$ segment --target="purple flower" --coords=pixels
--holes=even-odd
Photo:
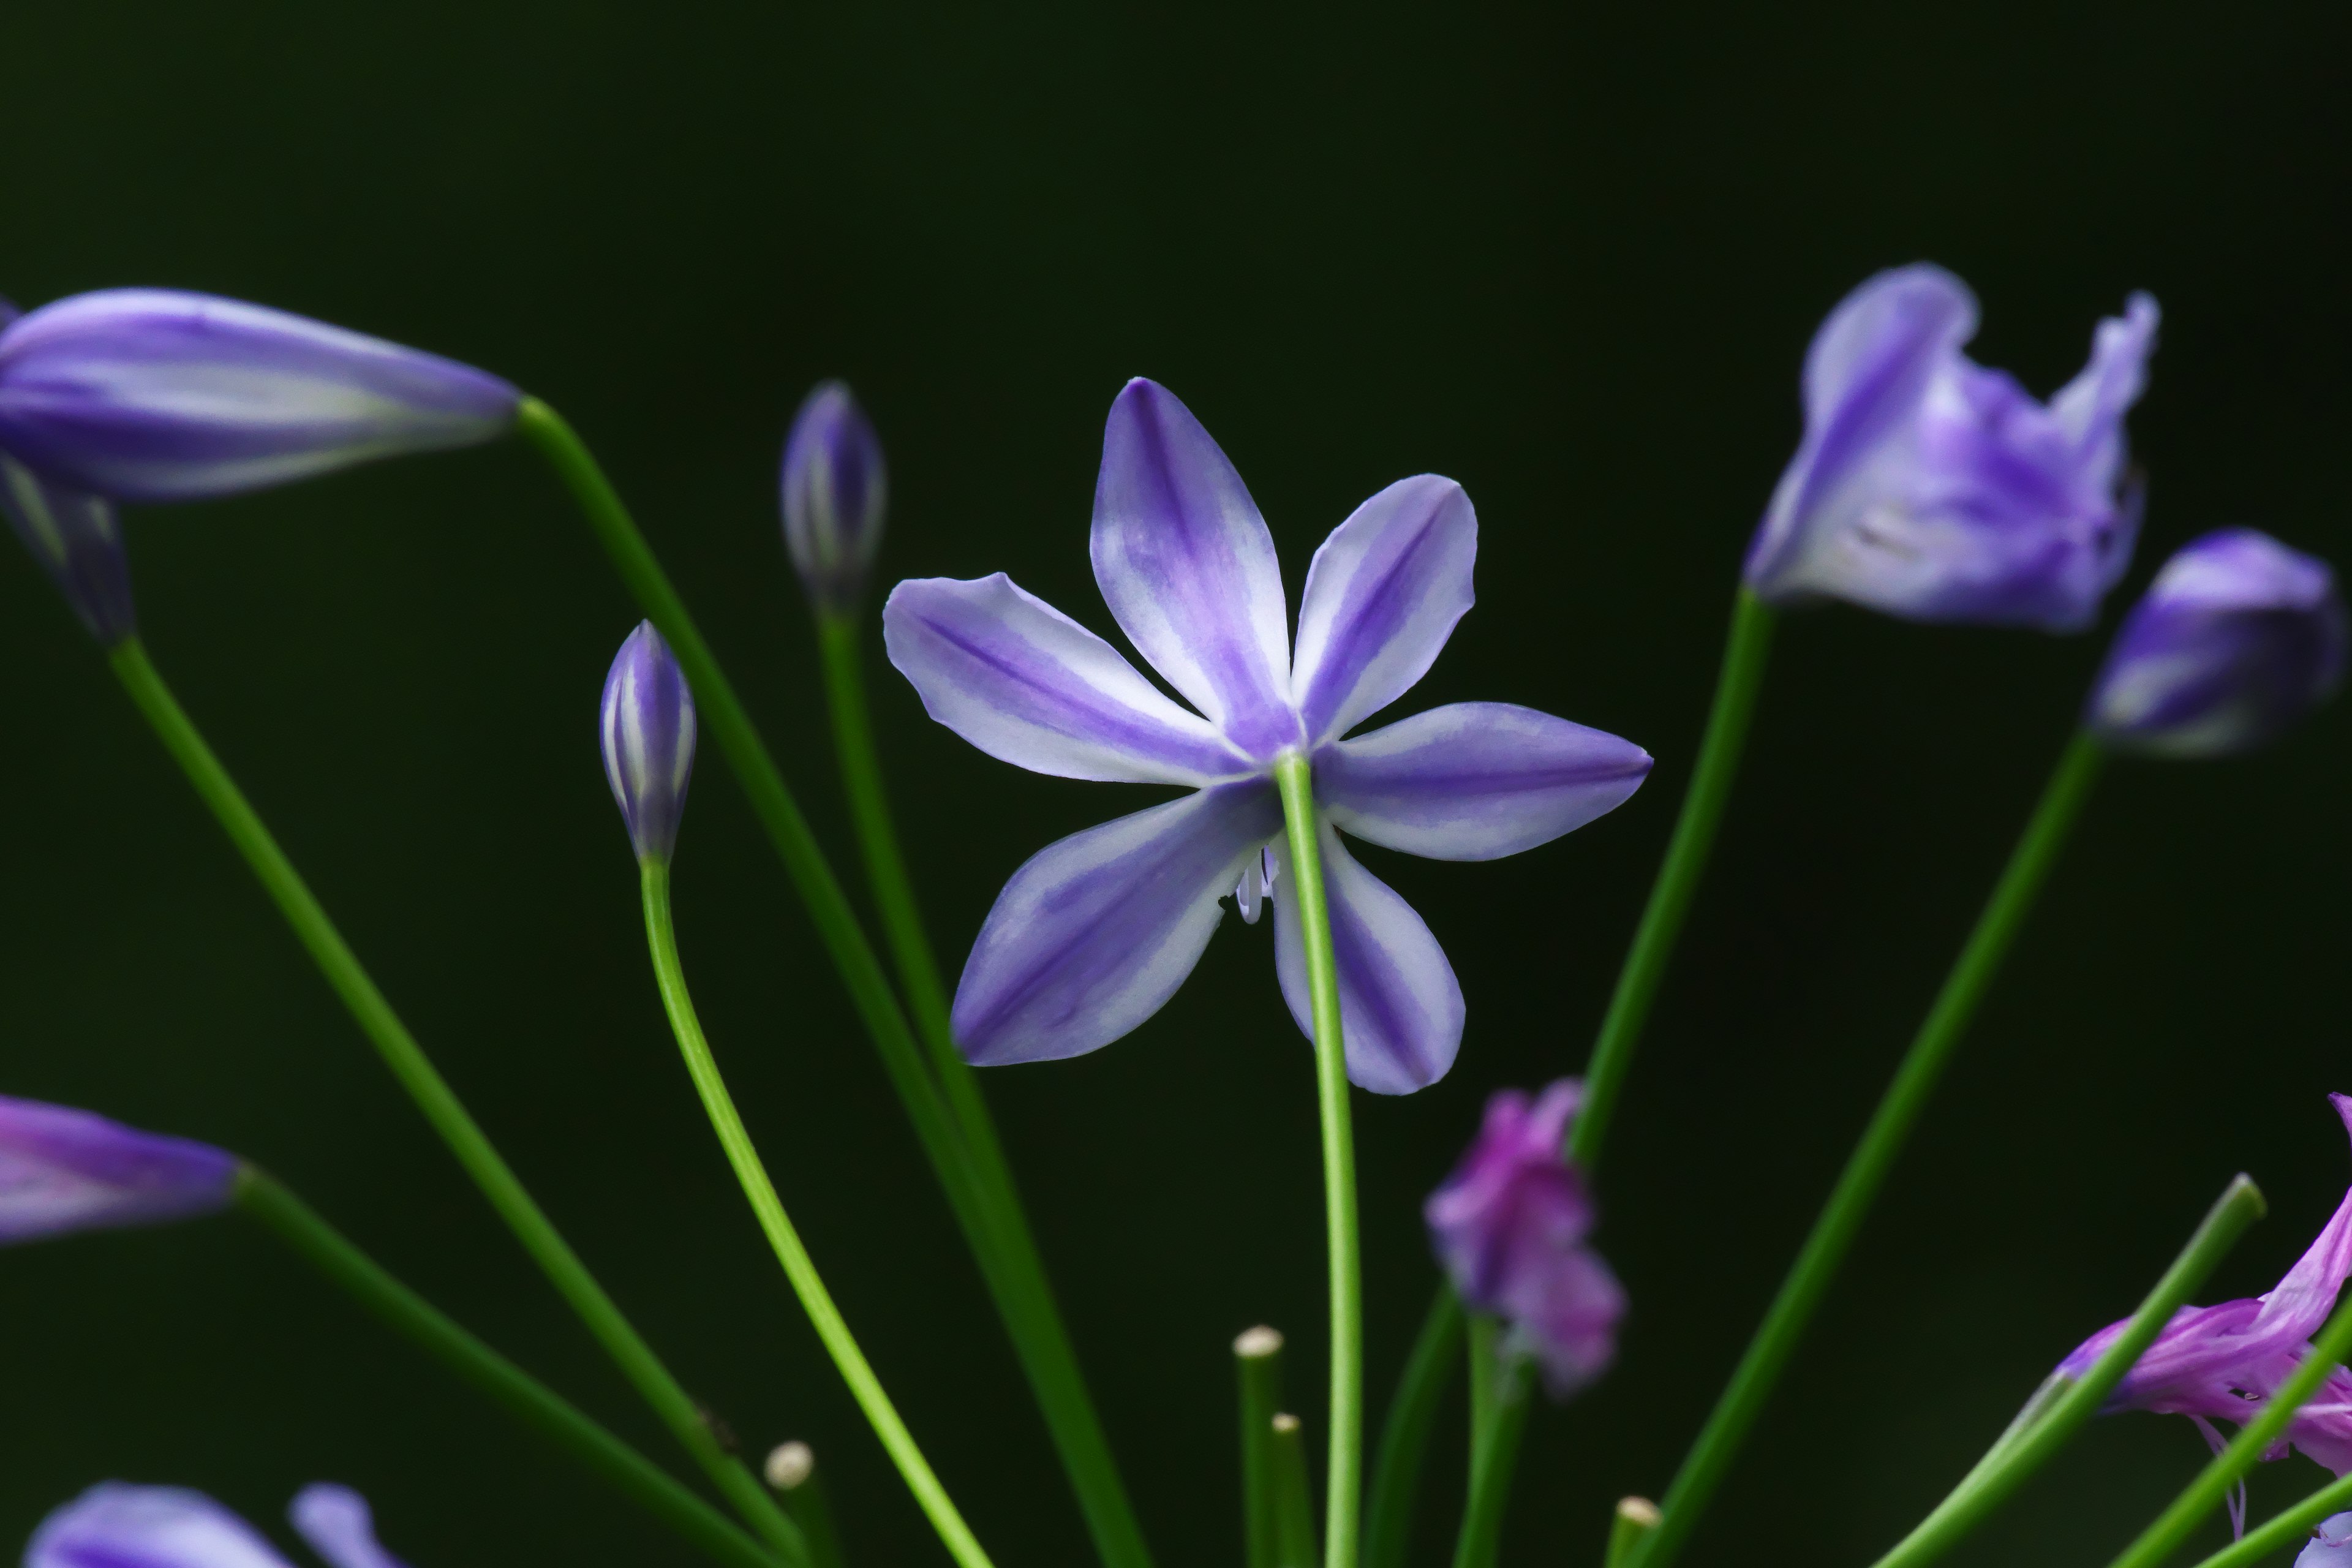
[[[1977,365],[1961,352],[1977,330],[1978,304],[1963,282],[1942,268],[1922,264],[1879,273],[1841,301],[1814,337],[1804,367],[1805,434],[1749,549],[1745,580],[1761,599],[1782,606],[1836,597],[1906,619],[2081,629],[2095,618],[2100,601],[2127,565],[2138,521],[2137,491],[2125,489],[2125,415],[2141,394],[2159,315],[2154,300],[2134,293],[2123,317],[2100,322],[2088,366],[2043,406],[2006,374]]]
[[[133,502],[183,500],[262,489],[380,458],[467,446],[493,439],[512,426],[521,395],[496,376],[448,360],[257,305],[184,291],[124,288],[70,296],[23,316],[0,331],[0,447],[31,467],[82,490]]]
[[[1450,1177],[1426,1200],[1424,1214],[1435,1249],[1465,1304],[1510,1324],[1509,1347],[1537,1358],[1553,1397],[1564,1398],[1604,1372],[1615,1353],[1615,1330],[1626,1308],[1625,1293],[1608,1267],[1585,1243],[1595,1219],[1594,1207],[1580,1174],[1564,1155],[1566,1132],[1580,1101],[1581,1081],[1563,1079],[1549,1086],[1533,1104],[1519,1090],[1502,1090],[1489,1099],[1481,1131]]]
[[[803,402],[790,430],[782,459],[781,486],[784,536],[791,560],[814,602],[822,611],[846,611],[857,598],[880,542],[887,503],[887,475],[879,440],[847,386],[838,380],[821,383]]]
[[[2352,1512],[2343,1512],[2327,1517],[2319,1526],[2295,1560],[2294,1568],[2340,1568],[2352,1563]]]
[[[205,1144],[141,1131],[88,1111],[0,1096],[0,1245],[87,1230],[140,1225],[205,1215],[228,1205],[240,1163],[234,1156]]]
[[[2345,609],[2328,565],[2249,528],[2205,534],[2171,557],[2126,621],[2091,695],[2085,722],[2104,742],[2116,748],[2173,757],[2217,756],[2243,751],[2271,740],[2329,696],[2345,673],[2347,631]]]
[[[671,858],[693,768],[697,731],[695,706],[684,675],[663,638],[649,621],[641,623],[624,642],[610,668],[602,696],[600,736],[607,779],[639,858],[667,861]]]
[[[52,1512],[38,1527],[26,1551],[25,1568],[291,1568],[285,1557],[244,1519],[199,1491],[107,1481]],[[331,1568],[403,1568],[375,1539],[367,1504],[354,1490],[331,1484],[316,1484],[299,1493],[289,1509],[289,1522]]]
[[[2310,1337],[2326,1321],[2352,1263],[2352,1190],[2348,1192],[2318,1237],[2273,1289],[2261,1298],[2179,1309],[2108,1398],[2106,1411],[2137,1410],[2188,1415],[2217,1450],[2221,1441],[2213,1421],[2244,1425],[2308,1352]],[[2315,1396],[2294,1415],[2280,1442],[2262,1458],[2282,1459],[2292,1447],[2340,1476],[2352,1470],[2352,1372],[2333,1368]],[[2069,1354],[2057,1369],[2061,1375],[2083,1378],[2127,1324],[2120,1321],[2100,1331]],[[2352,1134],[2352,1096],[2329,1097]]]
[[[1348,853],[1333,828],[1407,853],[1463,861],[1494,858],[1543,844],[1616,806],[1640,784],[1651,759],[1627,742],[1523,708],[1489,702],[1444,706],[1349,741],[1347,732],[1403,695],[1427,670],[1472,599],[1475,515],[1460,486],[1433,475],[1399,480],[1366,501],[1320,546],[1306,582],[1294,659],[1273,539],[1234,468],[1191,413],[1162,387],[1139,378],[1121,391],[1109,415],[1091,530],[1094,573],[1115,621],[1192,710],[1164,695],[1107,642],[998,574],[974,581],[919,580],[898,584],[883,612],[888,653],[934,718],[994,757],[1050,775],[1183,785],[1192,794],[1061,840],[1028,861],[1003,889],[976,941],[953,1002],[954,1035],[967,1058],[982,1065],[1074,1057],[1118,1039],[1156,1013],[1195,965],[1232,892],[1247,918],[1271,891],[1280,985],[1299,1027],[1311,1032],[1301,932],[1272,766],[1287,752],[1311,758],[1350,1078],[1375,1093],[1409,1093],[1443,1077],[1458,1048],[1464,1001],[1447,958],[1418,914]]]

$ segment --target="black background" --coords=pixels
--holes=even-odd
[[[1416,1214],[1496,1086],[1537,1084],[1580,1064],[1685,784],[1740,550],[1798,431],[1795,376],[1823,311],[1875,268],[1933,258],[1961,272],[1986,307],[1976,353],[2046,395],[2083,361],[2094,321],[2137,286],[2165,306],[2152,389],[2134,444],[2152,478],[2147,539],[2116,610],[2166,551],[2227,522],[2347,560],[2342,15],[2006,6],[1212,15],[1176,8],[825,12],[580,3],[10,6],[0,289],[30,303],[134,282],[234,293],[448,353],[499,371],[563,407],[611,468],[846,866],[807,618],[779,548],[772,466],[786,416],[810,382],[848,376],[885,433],[895,510],[881,576],[1008,573],[1099,629],[1084,551],[1101,418],[1121,381],[1168,384],[1218,437],[1276,533],[1294,595],[1322,533],[1380,485],[1434,469],[1461,479],[1479,507],[1481,603],[1402,710],[1464,697],[1524,701],[1636,740],[1660,759],[1627,808],[1545,849],[1492,866],[1364,857],[1423,912],[1471,1005],[1458,1067],[1403,1101],[1358,1100],[1375,1404],[1383,1399],[1433,1279]],[[599,775],[592,712],[607,660],[635,613],[551,480],[514,445],[377,468],[241,501],[139,513],[129,523],[143,624],[159,661],[395,1001],[564,1227],[689,1384],[757,1447],[812,1440],[859,1565],[938,1561],[938,1551],[799,1318],[721,1164],[666,1035],[646,965],[625,843]],[[2268,1288],[2344,1191],[2346,1151],[2323,1097],[2347,1088],[2341,960],[2352,732],[2340,710],[2255,759],[2116,769],[1693,1553],[1860,1563],[1894,1540],[2077,1338],[2128,1309],[2232,1171],[2252,1172],[2274,1207],[2207,1295]],[[1592,1563],[1612,1499],[1656,1492],[1719,1384],[2002,858],[2062,742],[2106,629],[2091,637],[1923,629],[1832,609],[1784,626],[1744,784],[1625,1105],[1604,1181],[1602,1245],[1633,1295],[1616,1372],[1570,1407],[1538,1419],[1510,1526],[1510,1558]],[[0,564],[12,828],[0,931],[0,1089],[87,1106],[246,1152],[278,1171],[410,1280],[667,1460],[664,1438],[554,1302],[374,1059],[27,563]],[[686,1554],[236,1220],[76,1240],[0,1258],[0,1531],[100,1478],[203,1486],[271,1527],[299,1484],[331,1478],[374,1499],[392,1546],[419,1566],[683,1560]],[[1322,1241],[1308,1055],[1279,1004],[1267,929],[1227,922],[1192,982],[1116,1047],[1068,1063],[989,1075],[1091,1377],[1164,1563],[1230,1562],[1237,1552],[1227,1341],[1265,1319],[1291,1335],[1297,1399],[1318,1426]],[[677,865],[682,939],[706,1020],[820,1264],[940,1471],[1001,1563],[1082,1563],[1087,1549],[1041,1427],[888,1089],[741,797],[708,758]],[[894,673],[875,670],[882,742],[936,936],[952,969],[1005,875],[1059,834],[1131,808],[1149,793],[1022,774],[932,727]],[[2186,1423],[2142,1415],[2097,1426],[1970,1547],[1969,1561],[2099,1560],[2147,1519],[2204,1456]],[[1458,1429],[1448,1417],[1420,1560],[1436,1562],[1459,1494]],[[2256,1477],[2257,1508],[2323,1479],[2305,1460]]]

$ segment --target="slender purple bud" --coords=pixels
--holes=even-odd
[[[2115,749],[2173,757],[2221,756],[2248,750],[2273,739],[2326,699],[2343,678],[2347,648],[2347,614],[2328,565],[2252,529],[2212,532],[2186,545],[2168,562],[2126,621],[2090,695],[2085,723]]]
[[[99,1484],[51,1513],[36,1531],[24,1557],[25,1568],[290,1568],[285,1557],[243,1518],[202,1492],[187,1489],[110,1482]],[[366,1501],[348,1488],[322,1483],[304,1489],[288,1510],[296,1529],[331,1568],[403,1568],[375,1539]]]
[[[1498,1092],[1488,1102],[1482,1130],[1452,1175],[1426,1202],[1424,1214],[1436,1252],[1466,1306],[1507,1321],[1511,1349],[1536,1357],[1554,1398],[1564,1398],[1604,1372],[1615,1353],[1615,1330],[1626,1308],[1625,1293],[1606,1264],[1585,1243],[1596,1214],[1580,1174],[1564,1156],[1565,1135],[1580,1100],[1581,1082],[1564,1079],[1549,1086],[1535,1102],[1516,1089]]]
[[[641,623],[622,646],[612,665],[602,696],[601,742],[607,777],[640,859],[670,859],[693,769],[697,731],[695,707],[686,679],[666,642],[649,621]]]
[[[122,288],[72,296],[24,315],[0,331],[0,447],[51,478],[122,501],[176,501],[258,489],[381,458],[473,445],[494,438],[511,426],[521,395],[496,376],[449,360],[258,305],[184,291]]]
[[[136,617],[120,521],[110,502],[102,498],[47,479],[0,450],[0,515],[57,586],[89,633],[110,649],[136,633]]]
[[[874,430],[844,382],[823,382],[807,395],[796,415],[785,446],[782,471],[782,500],[785,542],[793,563],[814,605],[822,610],[845,611],[854,605],[879,546],[887,504],[887,475],[880,444]]]
[[[208,1145],[138,1131],[88,1111],[0,1096],[0,1245],[93,1229],[126,1226],[197,1216],[222,1209],[231,1202],[239,1163],[234,1156]]]

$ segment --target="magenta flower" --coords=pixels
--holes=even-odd
[[[1766,602],[1787,606],[1833,597],[1909,620],[2028,626],[2065,632],[2085,627],[2128,562],[2137,524],[2137,497],[2126,484],[2125,416],[2142,392],[2159,314],[2151,297],[2133,294],[2124,317],[2100,322],[2088,366],[2043,405],[2005,373],[1975,364],[1961,351],[1977,331],[1978,303],[1964,283],[1943,268],[1922,264],[1883,272],[1862,284],[1834,309],[1811,344],[1803,370],[1804,436],[1749,549],[1746,582]]]
[[[1616,1328],[1627,1306],[1625,1294],[1609,1267],[1585,1244],[1596,1215],[1582,1178],[1565,1155],[1565,1137],[1581,1098],[1580,1079],[1554,1081],[1533,1104],[1518,1090],[1499,1091],[1489,1100],[1481,1131],[1455,1170],[1428,1199],[1423,1210],[1435,1250],[1465,1305],[1509,1324],[1508,1348],[1537,1359],[1553,1397],[1562,1399],[1600,1375],[1614,1357]]]
[[[1283,585],[1270,533],[1234,466],[1185,406],[1156,384],[1138,378],[1113,403],[1091,524],[1094,573],[1115,621],[1192,710],[1166,697],[1107,642],[1006,579],[903,581],[883,611],[887,651],[934,718],[992,755],[1048,775],[1181,785],[1193,793],[1050,845],[1013,874],[985,921],[960,980],[951,1019],[962,1052],[979,1065],[1071,1058],[1110,1043],[1150,1018],[1193,969],[1233,893],[1247,917],[1271,893],[1280,986],[1300,1028],[1311,1032],[1302,941],[1272,769],[1278,757],[1304,752],[1312,761],[1350,1079],[1375,1093],[1409,1093],[1443,1077],[1457,1052],[1465,1010],[1451,964],[1419,915],[1347,852],[1334,828],[1394,849],[1444,859],[1492,859],[1544,844],[1614,807],[1639,787],[1651,758],[1628,742],[1524,708],[1490,702],[1444,706],[1349,740],[1348,731],[1396,700],[1425,674],[1471,600],[1476,520],[1462,487],[1434,475],[1399,480],[1366,501],[1324,542],[1307,574],[1293,655]]]
[[[285,1557],[245,1520],[203,1493],[185,1489],[110,1482],[100,1484],[50,1514],[38,1527],[26,1551],[23,1568],[291,1568]],[[404,1568],[376,1540],[367,1503],[355,1492],[341,1486],[316,1483],[299,1494],[289,1509],[289,1521],[331,1568]]]
[[[232,1154],[202,1143],[141,1131],[85,1110],[0,1096],[0,1245],[95,1229],[134,1226],[191,1217],[220,1210],[231,1202],[239,1163]]]

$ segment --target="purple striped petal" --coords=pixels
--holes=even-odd
[[[987,918],[960,981],[952,1012],[953,1035],[967,1058],[979,1065],[1055,1059],[1091,1052],[1133,1030],[1158,1011],[1192,972],[1222,915],[1220,900],[1281,823],[1280,806],[1269,782],[1255,780],[1213,787],[1065,838],[1031,858],[1007,883]]]
[[[495,438],[512,425],[521,395],[509,383],[457,362],[244,301],[172,290],[125,289],[76,295],[33,311],[0,331],[0,444],[34,467],[118,500],[170,501],[253,490],[381,458],[471,445]]]
[[[208,1145],[138,1131],[89,1111],[0,1096],[0,1245],[92,1229],[125,1226],[190,1217],[219,1210],[231,1201],[238,1166],[236,1157]]]
[[[900,583],[883,611],[886,645],[891,662],[914,685],[930,716],[989,754],[1035,772],[1080,779],[1199,785],[1251,772],[1251,766],[1208,721],[1168,699],[1104,640],[999,574],[980,580],[926,579]]]
[[[136,617],[120,521],[110,502],[100,497],[45,479],[0,450],[0,515],[54,583],[83,625],[102,646],[111,648],[137,632]]]
[[[1311,745],[1339,736],[1396,700],[1428,671],[1458,620],[1474,604],[1472,579],[1476,550],[1475,513],[1462,487],[1440,476],[1423,475],[1393,483],[1366,501],[1328,538],[1313,558],[1303,595],[1292,684]]]
[[[200,1492],[185,1489],[104,1482],[51,1513],[37,1530],[26,1551],[23,1568],[289,1568],[284,1557],[239,1516]]]
[[[330,1483],[315,1483],[299,1491],[288,1509],[289,1521],[319,1555],[334,1568],[405,1568],[404,1564],[383,1547],[375,1536],[371,1508],[360,1493],[347,1487]]]
[[[1095,502],[1090,549],[1097,580],[1116,621],[1150,664],[1248,755],[1263,760],[1300,740],[1290,695],[1286,605],[1273,542],[1260,513],[1231,462],[1188,409],[1166,389],[1139,377],[1126,385],[1109,413]]]
[[[1465,1000],[1450,963],[1428,927],[1402,898],[1353,859],[1328,822],[1318,822],[1322,866],[1339,978],[1349,1076],[1355,1085],[1376,1094],[1406,1094],[1428,1086],[1446,1074],[1458,1050],[1465,1016]],[[1295,873],[1286,839],[1276,842],[1280,868],[1275,885],[1277,971],[1284,996],[1303,1033],[1313,1035]]]
[[[698,732],[697,713],[688,684],[670,648],[650,621],[643,621],[625,640],[609,668],[600,704],[600,743],[608,783],[639,858],[667,862],[673,855],[694,766]]]
[[[1368,841],[1425,858],[1486,861],[1532,848],[1584,825],[1622,803],[1643,784],[1653,763],[1646,752],[1620,738],[1517,705],[1483,702],[1447,705],[1318,751],[1313,762],[1318,799],[1335,825]]]

